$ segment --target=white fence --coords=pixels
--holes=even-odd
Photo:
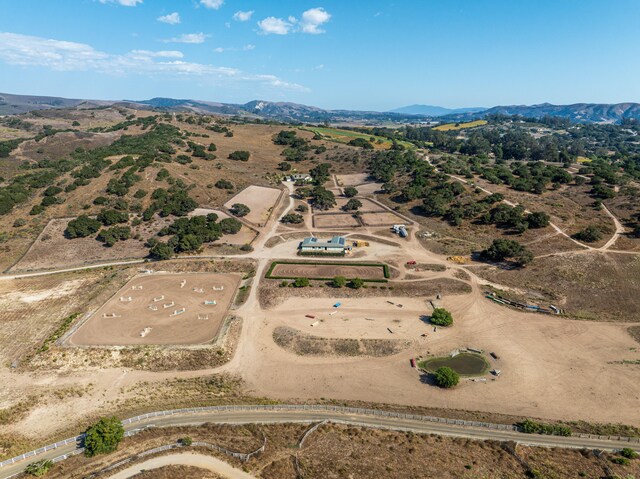
[[[154,418],[167,416],[196,414],[209,412],[242,411],[301,411],[334,412],[342,415],[351,414],[366,416],[384,417],[427,422],[509,431],[518,431],[517,427],[512,425],[491,423],[420,415],[409,414],[372,409],[345,407],[325,405],[231,405],[229,406],[215,406],[188,408],[153,412],[126,419],[122,421],[123,426]],[[38,455],[51,450],[73,443],[80,445],[84,435],[82,434],[75,437],[63,440],[0,462],[0,468]],[[625,442],[632,444],[640,444],[640,438],[633,438],[618,436],[607,436],[575,433],[572,437]],[[133,435],[139,430],[129,431],[125,435]],[[347,421],[355,424],[358,421]]]

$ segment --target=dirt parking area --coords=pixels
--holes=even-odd
[[[73,345],[156,345],[179,344],[201,344],[214,340],[225,317],[240,280],[240,276],[232,274],[186,274],[153,274],[136,277],[126,284],[82,325],[69,341]]]
[[[379,280],[385,279],[383,267],[379,265],[373,265],[369,266],[365,265],[333,264],[304,264],[282,263],[276,265],[271,272],[271,277],[278,278],[295,278],[300,277],[311,278],[332,278],[336,276],[343,276],[347,278],[374,279]]]
[[[361,218],[365,225],[370,226],[381,226],[397,224],[405,224],[407,220],[391,212],[387,211],[379,211],[381,212],[369,213],[363,213]]]
[[[249,207],[251,212],[243,218],[257,225],[264,225],[267,220],[281,193],[280,189],[251,185],[236,195],[225,203],[225,207],[230,208],[234,204],[238,203],[243,204]]]
[[[346,213],[342,214],[317,214],[313,216],[313,223],[315,228],[338,228],[357,227],[361,226],[358,220],[350,213]]]

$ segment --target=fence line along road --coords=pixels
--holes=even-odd
[[[267,418],[248,418],[247,422],[269,423],[268,413],[298,413],[311,412],[325,413],[322,417],[331,421],[371,427],[382,427],[391,429],[406,430],[417,429],[415,424],[406,425],[401,421],[419,422],[453,426],[446,431],[447,434],[465,436],[465,428],[476,428],[476,436],[481,439],[514,440],[531,444],[552,444],[558,447],[595,447],[589,442],[598,441],[612,443],[598,446],[602,448],[617,449],[621,443],[640,444],[640,438],[583,434],[575,434],[569,438],[556,437],[520,433],[516,426],[510,425],[392,412],[374,409],[319,405],[231,405],[188,408],[152,412],[133,417],[122,421],[124,427],[149,420],[171,416],[188,416],[209,413],[260,413],[267,414]],[[84,434],[60,441],[0,462],[0,469],[53,450],[74,444],[75,454],[80,450]],[[384,424],[364,421],[356,416],[364,416],[385,419]],[[292,414],[276,422],[296,422],[295,416]],[[130,436],[140,431],[142,428],[128,430],[125,435]],[[509,439],[498,439],[501,431],[509,435]],[[63,460],[71,453],[66,453],[54,459]],[[443,433],[442,427],[433,433]]]

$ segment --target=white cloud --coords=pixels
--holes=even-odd
[[[238,12],[234,13],[233,18],[234,20],[244,22],[250,20],[254,12],[255,11],[236,11]]]
[[[101,1],[99,2],[104,4],[109,3],[116,3],[123,6],[127,6],[132,7],[137,5],[143,3],[143,0],[98,0]]]
[[[214,49],[214,52],[219,53],[221,53],[229,51],[250,51],[256,49],[255,45],[251,44],[247,44],[239,48],[231,47],[227,48],[223,47],[218,47]]]
[[[293,22],[284,20],[280,18],[272,17],[268,17],[258,22],[258,25],[261,30],[261,33],[265,34],[269,34],[286,35],[291,32],[293,26]],[[288,19],[291,20],[291,17]]]
[[[312,68],[314,70],[323,70],[325,66],[324,64],[320,64]]]
[[[164,41],[166,42],[175,43],[195,44],[199,44],[204,43],[209,35],[202,33],[193,33],[189,34],[183,34],[177,37],[174,37]]]
[[[281,18],[272,17],[268,17],[258,22],[261,34],[271,34],[286,35],[295,31],[311,34],[320,34],[325,32],[321,27],[331,19],[331,15],[324,8],[318,7],[307,10],[303,13],[300,22],[294,16],[290,16],[285,20]]]
[[[322,8],[313,8],[303,12],[302,19],[300,24],[302,32],[306,33],[315,34],[325,33],[320,27],[320,26],[326,23],[330,20],[331,16],[327,11]]]
[[[179,13],[175,12],[173,13],[158,17],[157,20],[160,22],[169,24],[173,25],[181,23],[181,19]]]
[[[0,61],[14,66],[47,68],[56,71],[71,72],[84,71],[116,76],[143,75],[158,75],[202,78],[217,84],[247,82],[282,89],[305,91],[308,89],[298,84],[287,82],[273,75],[265,74],[250,74],[235,68],[183,61],[183,54],[178,51],[160,51],[134,50],[124,54],[112,54],[100,51],[86,44],[12,33],[0,33]]]
[[[129,53],[132,57],[145,58],[183,58],[184,54],[179,51],[158,51],[138,50],[134,50]]]
[[[221,8],[224,3],[224,0],[200,0],[200,3],[207,8],[212,9],[219,10],[217,9]]]

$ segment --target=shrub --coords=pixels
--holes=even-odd
[[[308,207],[302,203],[295,208],[296,211],[301,212],[306,212],[308,211]]]
[[[133,196],[137,199],[140,199],[146,196],[148,192],[142,189],[138,189]]]
[[[90,218],[86,215],[82,215],[77,218],[69,222],[64,233],[66,237],[71,239],[76,238],[86,237],[97,233],[101,225],[100,221]]]
[[[129,218],[128,214],[125,212],[121,212],[114,209],[105,209],[101,210],[96,219],[104,225],[108,226],[120,223],[124,223],[128,222]]]
[[[599,241],[603,235],[601,230],[597,226],[590,225],[583,230],[573,235],[574,238],[580,241],[589,243]]]
[[[181,438],[179,441],[181,445],[186,446],[191,446],[193,442],[192,438],[188,436]]]
[[[250,208],[246,205],[238,203],[234,204],[233,204],[229,211],[235,216],[239,217],[243,217],[250,213]]]
[[[19,218],[14,221],[13,226],[15,228],[23,226],[26,224],[26,220],[22,218]]]
[[[93,200],[93,204],[96,205],[103,205],[107,203],[108,203],[108,199],[106,197],[102,196],[98,196]]]
[[[130,227],[126,226],[113,226],[113,227],[106,229],[101,230],[98,234],[96,238],[99,241],[103,242],[107,247],[111,247],[119,241],[129,239],[131,235],[131,231]]]
[[[223,189],[230,190],[234,188],[234,185],[229,181],[225,179],[220,179],[215,183],[215,187],[219,189]]]
[[[353,278],[349,283],[349,287],[353,289],[360,289],[360,288],[364,287],[365,283],[363,279],[359,278]]]
[[[285,161],[286,162],[280,162],[278,165],[279,169],[284,172],[289,171],[293,168],[292,167],[290,163]]]
[[[150,249],[149,254],[151,258],[159,260],[167,260],[171,258],[174,253],[173,248],[166,243],[162,242],[156,242]]]
[[[530,228],[534,229],[539,228],[543,228],[549,225],[550,221],[550,216],[543,212],[534,212],[526,215],[526,222]]]
[[[341,288],[345,286],[347,282],[347,279],[343,276],[337,276],[332,279],[331,284],[332,286],[337,288]]]
[[[480,253],[483,258],[493,261],[499,261],[510,260],[522,266],[530,263],[533,259],[533,254],[525,247],[516,241],[515,240],[497,239],[493,241],[491,246]]]
[[[352,198],[353,199],[349,199],[347,203],[343,206],[343,210],[348,211],[353,211],[357,210],[362,207],[362,202],[356,199]]]
[[[281,222],[287,224],[299,224],[303,223],[304,219],[302,215],[294,213],[288,213],[282,217]]]
[[[114,416],[109,418],[102,418],[94,425],[88,428],[85,433],[84,444],[86,456],[91,457],[96,455],[109,453],[115,451],[123,437],[124,433],[124,429],[120,421]]]
[[[615,457],[611,458],[611,462],[612,462],[619,465],[627,465],[631,462],[630,461],[628,458],[624,457]]]
[[[436,385],[442,388],[452,388],[456,386],[459,382],[459,375],[452,369],[448,367],[439,367],[433,375]]]
[[[210,143],[208,147],[208,151],[211,152],[217,151],[217,147],[214,143]]]
[[[53,462],[50,460],[42,460],[31,463],[27,466],[24,471],[27,474],[36,477],[41,477],[47,474],[53,465]]]
[[[550,424],[540,423],[527,419],[526,420],[516,424],[516,425],[522,432],[530,434],[558,435],[559,436],[571,436],[571,430],[568,426],[557,424]]]
[[[343,192],[346,197],[350,198],[354,197],[358,195],[358,191],[355,187],[351,186],[344,188]]]
[[[232,218],[226,218],[221,220],[219,224],[222,232],[225,234],[235,234],[239,232],[242,227],[242,223],[237,220],[238,219]]]
[[[250,152],[240,150],[242,151],[235,151],[229,154],[228,158],[232,160],[241,161],[248,161],[250,157]]]
[[[635,459],[639,457],[639,454],[632,449],[630,448],[624,448],[620,451],[620,455],[628,459]]]
[[[294,287],[299,288],[307,287],[311,284],[308,278],[300,277],[295,279],[293,283],[292,283]]]
[[[436,325],[445,327],[449,326],[453,324],[453,318],[451,313],[447,310],[443,308],[435,308],[432,314],[430,319],[431,323]]]

